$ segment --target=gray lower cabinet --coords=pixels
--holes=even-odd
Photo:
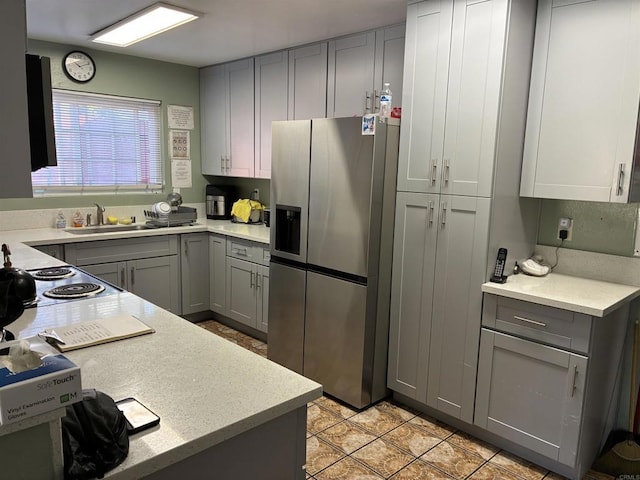
[[[182,314],[185,315],[209,310],[210,306],[209,248],[209,236],[207,232],[198,233],[184,234],[180,236],[181,250],[181,262],[180,269],[181,273],[182,307]]]
[[[388,384],[391,389],[454,417],[471,423],[473,418],[476,372],[482,296],[479,287],[485,281],[490,202],[487,198],[397,192],[391,303]]]
[[[59,260],[64,261],[64,252],[63,245],[57,244],[50,245],[45,245],[35,246],[31,247]]]
[[[227,242],[226,277],[226,315],[230,318],[255,329],[266,332],[268,325],[268,297],[269,279],[268,272],[269,252],[267,248],[258,243],[228,237]]]
[[[628,316],[628,303],[603,318],[489,294],[485,294],[484,298],[474,423],[510,442],[556,462],[559,467],[551,465],[557,471],[572,478],[580,478],[591,465],[599,451],[603,435],[611,429],[609,406],[616,403],[615,387],[616,375],[610,373],[617,371],[623,346]]]
[[[227,315],[226,292],[226,268],[227,236],[216,234],[209,234],[209,283],[210,293],[209,291],[210,310],[223,315]]]
[[[159,306],[177,314],[181,314],[180,273],[178,255],[178,236],[174,235],[156,236],[65,244],[65,257],[66,261],[113,284],[131,292]]]

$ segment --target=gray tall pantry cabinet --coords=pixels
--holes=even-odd
[[[460,0],[438,1],[427,0],[408,4],[403,85],[403,116],[400,143],[393,259],[388,378],[388,386],[398,398],[407,397],[456,419],[472,424],[473,418],[482,306],[481,284],[489,279],[499,246],[509,249],[508,269],[513,266],[513,260],[530,256],[536,241],[538,201],[519,198],[519,184],[536,11],[535,2],[516,0]]]

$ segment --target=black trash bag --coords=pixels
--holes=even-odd
[[[86,480],[96,478],[103,478],[104,474],[119,465],[127,457],[129,448],[129,440],[127,432],[127,423],[124,415],[117,407],[113,399],[105,393],[93,389],[83,390],[83,400],[79,402],[66,407],[66,416],[62,418],[62,433],[64,468],[64,479],[69,480]]]

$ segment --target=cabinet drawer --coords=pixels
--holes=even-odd
[[[270,257],[269,247],[262,244],[246,240],[229,237],[227,239],[227,256],[244,260],[268,266]]]
[[[486,327],[523,337],[546,344],[584,353],[589,353],[589,343],[592,326],[592,317],[588,315],[490,294],[484,294],[482,324]]]
[[[65,245],[65,260],[71,264],[79,266],[119,261],[123,261],[157,257],[178,254],[178,235],[159,235],[113,240],[104,240],[69,244]]]

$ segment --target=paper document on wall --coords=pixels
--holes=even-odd
[[[192,175],[191,160],[171,160],[171,179],[173,188],[187,188],[192,187]]]
[[[150,327],[135,317],[130,315],[123,315],[119,316],[88,321],[76,324],[50,329],[43,331],[51,338],[58,338],[65,343],[52,342],[60,351],[64,352],[76,349],[100,344],[137,336],[155,332],[154,329]]]

